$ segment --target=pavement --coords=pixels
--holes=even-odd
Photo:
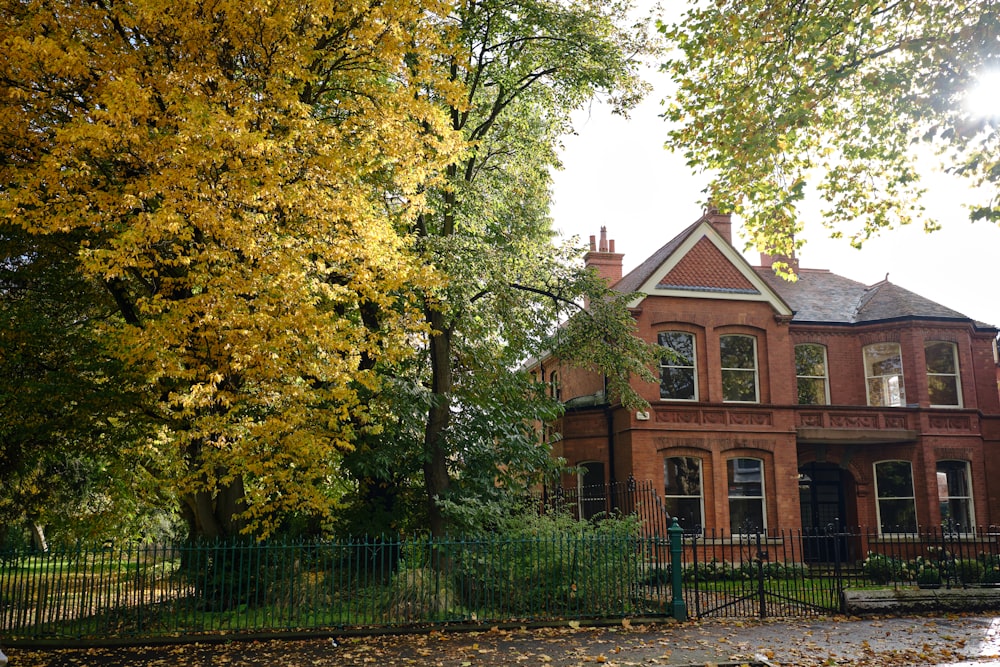
[[[370,667],[420,666],[449,667],[505,667],[509,665],[539,667],[646,666],[696,666],[751,665],[755,667],[894,667],[932,665],[955,667],[1000,667],[1000,616],[985,614],[952,614],[931,616],[875,617],[860,618],[841,616],[810,619],[765,621],[723,620],[653,623],[625,620],[613,626],[587,627],[576,622],[555,628],[517,628],[470,632],[445,631],[388,636],[311,636],[306,638],[126,647],[99,647],[82,644],[67,648],[4,646],[12,667],[41,667],[153,665],[195,666],[234,665],[280,665],[288,667],[323,665]]]

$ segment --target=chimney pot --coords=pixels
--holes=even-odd
[[[590,251],[585,254],[584,259],[585,266],[595,268],[600,276],[606,280],[609,284],[613,284],[622,278],[623,268],[623,255],[615,252],[615,241],[607,238],[607,227],[602,225],[600,233],[600,240],[598,245],[594,235],[590,236]]]
[[[794,250],[790,257],[782,254],[773,255],[763,252],[760,253],[760,264],[762,268],[773,268],[774,261],[783,262],[788,265],[793,273],[797,273],[799,269],[799,261],[794,252]]]
[[[708,204],[702,218],[711,224],[716,231],[724,238],[729,245],[732,245],[732,228],[731,215],[720,213],[719,209],[710,203]]]

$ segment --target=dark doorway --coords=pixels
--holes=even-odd
[[[605,479],[604,466],[602,462],[591,461],[579,464],[583,473],[579,478],[579,498],[580,506],[579,510],[580,518],[589,520],[598,514],[610,510],[607,506],[607,493],[608,489]]]
[[[803,554],[807,562],[843,562],[849,558],[847,537],[843,535],[846,523],[846,487],[852,481],[850,475],[836,465],[821,463],[811,463],[799,468],[799,485],[801,518],[803,530]]]

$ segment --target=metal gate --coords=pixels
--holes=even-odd
[[[798,532],[773,534],[700,534],[686,537],[684,594],[689,614],[695,617],[728,617],[815,616],[841,611],[844,580],[841,546],[842,534]],[[807,562],[803,548],[808,548],[810,558]],[[822,559],[817,559],[815,554],[823,554]]]

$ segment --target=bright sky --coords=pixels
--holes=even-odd
[[[695,174],[684,163],[683,155],[663,148],[666,132],[664,121],[659,118],[661,100],[670,89],[670,80],[652,68],[646,77],[654,86],[654,93],[626,119],[611,115],[608,107],[598,104],[576,115],[576,135],[564,138],[563,171],[555,173],[553,216],[556,228],[566,238],[576,235],[584,243],[606,225],[609,238],[616,240],[616,251],[623,254],[626,273],[699,217],[707,178]],[[862,250],[853,249],[846,239],[833,240],[817,220],[806,223],[806,245],[798,255],[802,268],[822,268],[869,285],[887,277],[893,283],[987,324],[1000,325],[1000,277],[996,268],[1000,250],[1000,227],[987,222],[970,223],[964,205],[975,196],[959,181],[939,171],[924,178],[928,191],[924,205],[944,228],[931,234],[910,227],[884,232],[881,237],[867,242]],[[734,223],[734,245],[742,250],[744,241]],[[743,252],[752,265],[760,264],[757,251]]]

